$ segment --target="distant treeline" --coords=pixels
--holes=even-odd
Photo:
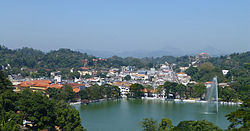
[[[100,59],[94,56],[89,55],[78,51],[74,51],[69,49],[65,49],[53,50],[47,53],[34,49],[25,47],[21,49],[12,50],[0,45],[0,68],[3,66],[9,70],[4,71],[8,74],[16,74],[20,73],[24,76],[30,75],[30,71],[36,70],[38,74],[34,76],[49,76],[51,71],[55,71],[60,70],[63,72],[68,73],[70,68],[78,69],[83,66],[97,69],[114,67],[119,68],[122,66],[134,66],[138,69],[143,68],[147,69],[153,67],[158,68],[160,64],[167,62],[170,64],[174,63],[177,65],[173,67],[178,73],[180,66],[189,66],[190,62],[195,61],[195,56],[180,56],[182,57],[165,56],[153,58],[154,57],[136,58],[130,57],[124,58],[116,56],[111,57],[106,59]],[[233,76],[237,79],[238,76],[242,76],[247,77],[246,74],[249,70],[250,55],[250,51],[243,53],[236,53],[229,55],[200,60],[198,62],[199,67],[195,68],[190,68],[186,72],[191,75],[193,80],[200,81],[206,81],[211,78],[215,75],[219,76],[221,81],[226,80],[222,76],[221,70],[226,69],[230,70],[229,76],[226,76],[227,79]],[[7,66],[10,65],[10,67]]]
[[[110,67],[131,66],[135,66],[138,68],[145,68],[152,67],[157,64],[161,64],[166,62],[170,63],[174,63],[181,66],[186,66],[194,60],[194,56],[183,56],[179,57],[169,56],[156,57],[156,58],[152,57],[138,58],[129,57],[125,58],[115,56],[108,58],[104,61],[104,60],[95,61],[96,57],[89,55],[86,53],[82,53],[78,51],[74,51],[69,49],[62,48],[58,50],[53,50],[47,53],[42,52],[42,51],[31,48],[24,47],[24,48],[12,50],[0,45],[0,53],[1,57],[0,60],[0,64],[6,66],[9,64],[14,67],[19,67],[19,68],[23,67],[32,68],[46,68],[51,69],[79,67],[84,66],[84,60],[88,61],[86,66],[93,66],[96,64],[100,65],[103,67]],[[244,53],[235,53],[228,56],[214,57],[208,60],[210,62],[216,65],[219,65],[227,68],[231,68],[237,66],[242,66],[244,63],[249,62],[250,52]]]
[[[0,53],[1,57],[0,60],[0,65],[8,66],[6,65],[10,64],[12,68],[16,67],[19,68],[23,67],[39,69],[38,68],[50,69],[55,70],[59,68],[78,68],[82,66],[90,66],[88,67],[96,66],[107,67],[107,68],[111,67],[130,66],[134,66],[138,68],[147,68],[155,66],[157,64],[165,63],[166,61],[170,63],[177,63],[185,65],[189,63],[189,56],[177,57],[170,56],[166,56],[154,58],[153,57],[137,58],[130,57],[124,58],[116,56],[111,57],[104,60],[100,60],[93,56],[86,53],[82,53],[78,51],[74,51],[69,49],[62,48],[58,50],[53,50],[47,53],[42,52],[42,51],[31,48],[24,47],[24,48],[12,50],[0,45]],[[85,64],[84,61],[88,61]]]

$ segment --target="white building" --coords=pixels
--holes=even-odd
[[[230,71],[228,70],[222,70],[222,73],[224,76],[228,74],[227,73]]]
[[[61,75],[58,75],[54,76],[54,78],[56,81],[57,82],[62,82],[62,80]]]

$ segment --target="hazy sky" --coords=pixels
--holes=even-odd
[[[19,48],[25,46],[43,50],[48,50],[61,48],[84,49],[111,51],[148,50],[159,50],[173,48],[178,48],[184,50],[194,50],[203,48],[209,46],[215,47],[221,50],[238,51],[245,51],[250,50],[250,0],[171,0],[149,0],[90,0],[0,0],[0,43],[10,48]]]

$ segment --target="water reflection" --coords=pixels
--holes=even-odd
[[[216,114],[206,114],[207,105],[204,103],[187,103],[179,102],[177,103],[172,101],[152,100],[142,100],[132,99],[130,100],[125,99],[121,100],[109,101],[104,102],[89,104],[88,106],[84,105],[75,106],[80,112],[81,117],[83,121],[82,122],[83,126],[90,130],[96,131],[97,130],[105,131],[116,130],[140,130],[140,126],[137,124],[144,118],[153,118],[156,120],[160,121],[161,118],[166,117],[172,120],[174,125],[177,125],[180,121],[187,120],[207,120],[212,122],[216,124],[220,127],[226,129],[229,123],[224,116],[229,113],[236,110],[239,106],[225,105],[219,105],[220,112]]]

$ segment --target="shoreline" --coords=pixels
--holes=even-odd
[[[85,103],[81,101],[74,102],[70,102],[69,105],[77,105],[82,104],[89,105],[87,104],[97,103],[105,101],[114,100],[119,100],[124,98],[113,99],[111,98],[108,99],[103,99],[93,100],[89,100],[89,102],[87,103]]]
[[[208,103],[208,101],[199,100],[195,100],[183,99],[184,100],[180,99],[171,99],[171,100],[164,98],[147,97],[146,97],[141,97],[142,100],[155,100],[170,101],[177,102],[192,103]],[[103,101],[116,100],[124,99],[124,98],[120,98],[118,99],[102,99],[94,100],[90,100],[89,103],[84,103],[80,101],[76,102],[72,102],[68,104],[70,105],[75,105],[84,104],[88,105],[89,104],[103,102]],[[230,102],[218,101],[218,104],[229,105],[239,105],[243,103],[241,102]],[[126,99],[132,99],[130,98],[125,98]]]
[[[171,101],[178,102],[193,103],[208,103],[208,101],[200,100],[196,100],[182,99],[173,99],[169,100],[171,99],[162,98],[148,97],[142,97],[142,99],[149,100],[158,100]],[[243,103],[241,102],[232,102],[218,101],[218,104],[222,104],[233,105],[239,105]]]

